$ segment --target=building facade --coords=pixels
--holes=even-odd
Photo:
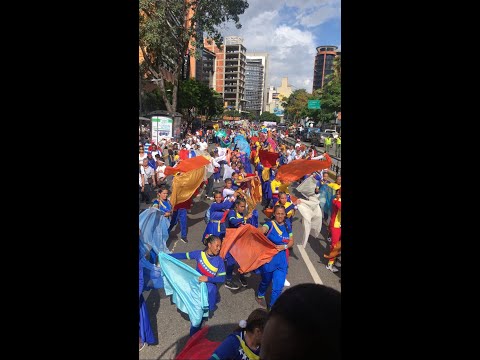
[[[223,96],[226,109],[244,111],[246,102],[245,95],[246,50],[243,44],[243,38],[235,36],[230,36],[225,38],[224,44],[221,49],[216,46],[212,40],[210,44],[208,39],[204,39],[204,47],[215,54],[214,89]]]
[[[334,71],[334,62],[335,57],[340,55],[340,51],[337,51],[338,47],[331,45],[327,45],[323,46],[316,47],[317,53],[315,57],[314,69],[313,84],[313,91],[324,87],[330,80],[328,75],[331,75]]]
[[[249,59],[247,55],[246,66],[245,89],[245,97],[246,101],[245,110],[256,116],[260,115],[262,111],[263,99],[263,90],[264,68],[260,59]]]
[[[267,87],[268,81],[269,59],[268,53],[262,52],[247,52],[246,55],[247,62],[246,79],[246,85],[247,111],[250,106],[248,102],[251,95],[251,85],[252,80],[249,79],[249,62],[254,68],[251,70],[255,73],[254,78],[256,75],[257,71],[255,70],[255,65],[259,66],[257,61],[261,61],[261,65],[263,68],[263,77],[260,79],[261,83],[259,86],[261,90],[261,95],[260,114],[264,111],[266,111],[266,107],[268,98],[268,91]],[[258,93],[255,95],[258,96]]]

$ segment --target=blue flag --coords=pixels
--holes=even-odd
[[[192,326],[199,327],[203,317],[208,317],[209,311],[208,296],[208,292],[206,283],[197,281],[201,274],[197,271],[188,265],[177,259],[164,253],[159,253],[158,259],[162,270],[162,274],[164,282],[164,287],[166,295],[172,295],[172,300],[176,305],[179,310],[189,315]]]
[[[166,242],[169,236],[168,229],[170,224],[170,220],[164,217],[158,209],[151,207],[142,212],[139,216],[140,239],[143,243],[148,245],[158,254],[162,252],[171,253],[166,244]]]

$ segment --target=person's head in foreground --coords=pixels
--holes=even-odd
[[[297,285],[283,292],[273,305],[269,314],[269,318],[263,332],[262,344],[260,354],[260,360],[301,359],[341,360],[340,341],[341,317],[341,295],[337,290],[321,285],[308,283]]]

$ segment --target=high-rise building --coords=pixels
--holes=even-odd
[[[250,59],[247,57],[246,65],[245,82],[245,97],[246,101],[245,110],[250,112],[253,115],[259,116],[262,110],[263,94],[263,86],[264,68],[261,59]]]
[[[246,59],[246,49],[243,45],[243,38],[235,36],[230,36],[225,38],[224,44],[220,50],[212,40],[210,45],[206,38],[204,42],[204,47],[216,55],[215,64],[214,89],[223,96],[226,108],[233,110],[243,111],[245,108],[245,81]]]
[[[314,69],[313,86],[313,91],[322,88],[327,84],[330,80],[328,76],[334,72],[334,62],[335,57],[340,55],[340,51],[337,51],[338,47],[331,45],[327,45],[323,46],[316,47],[317,53],[315,59]]]
[[[252,100],[260,98],[260,113],[256,113],[259,115],[266,109],[268,94],[267,88],[268,78],[268,64],[269,60],[268,53],[260,52],[247,52],[246,55],[247,62],[246,73],[246,101],[247,99],[246,109],[251,112],[252,106],[249,101],[253,101],[258,102],[258,100]],[[260,67],[262,67],[263,76],[259,76]],[[255,105],[254,109],[258,109],[258,105]]]
[[[214,83],[215,63],[216,55],[211,51],[204,48],[202,50],[202,56],[198,59],[196,59],[196,71],[195,76],[196,80],[203,82],[211,88],[215,88]]]

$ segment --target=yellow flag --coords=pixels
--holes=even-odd
[[[204,180],[205,174],[205,166],[197,169],[175,175],[172,184],[172,193],[170,199],[172,206],[174,206],[179,203],[186,201],[193,195],[197,188],[201,185]]]

